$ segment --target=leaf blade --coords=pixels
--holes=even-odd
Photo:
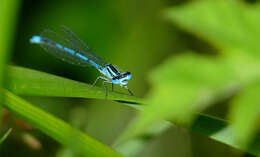
[[[8,129],[8,130],[0,139],[0,144],[2,144],[6,139],[12,131],[12,128]]]
[[[29,103],[17,96],[8,91],[4,91],[5,99],[4,107],[6,108],[11,112],[25,120],[33,126],[37,128],[43,132],[56,140],[62,144],[71,148],[76,152],[86,156],[101,157],[105,156],[112,157],[120,157],[121,155],[115,152],[108,147],[95,140],[83,133],[78,130],[74,129],[69,125],[61,120],[35,107]]]
[[[61,77],[46,73],[30,69],[16,66],[10,66],[8,75],[9,83],[8,89],[16,94],[20,95],[41,96],[67,97],[95,98],[100,99],[117,100],[121,100],[129,102],[139,102],[143,101],[139,98],[131,96],[127,94],[122,94],[113,92],[109,92],[106,99],[104,88],[94,87],[89,91],[92,85],[87,84],[76,81]]]

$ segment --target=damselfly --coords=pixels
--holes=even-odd
[[[117,84],[127,89],[132,96],[133,94],[127,86],[128,82],[132,76],[130,72],[121,72],[117,67],[112,64],[105,63],[99,56],[95,53],[81,40],[71,31],[67,27],[63,26],[61,28],[65,36],[63,37],[54,32],[50,30],[46,30],[41,33],[41,35],[36,35],[31,38],[30,42],[34,44],[39,44],[47,52],[55,57],[64,61],[68,63],[84,67],[88,66],[92,66],[96,68],[104,76],[98,76],[94,82],[91,88],[96,84],[99,79],[103,79],[103,83],[105,91],[107,97],[107,89],[105,83],[112,83],[112,92],[113,90],[113,84]]]

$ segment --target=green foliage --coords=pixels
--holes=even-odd
[[[136,123],[136,131],[141,130],[151,124],[156,123],[156,121],[164,119],[173,119],[179,123],[189,123],[192,121],[195,111],[201,111],[207,107],[211,103],[222,98],[224,95],[229,95],[233,88],[235,75],[228,65],[224,64],[220,59],[213,59],[196,55],[185,55],[171,58],[152,72],[149,77],[154,89],[146,98],[147,104],[149,104],[141,114]]]
[[[113,157],[117,157],[122,156],[115,152],[106,146],[95,140],[78,130],[73,128],[69,125],[63,121],[43,111],[27,102],[21,98],[15,95],[8,91],[5,91],[5,102],[4,106],[10,111],[25,120],[29,123],[43,132],[56,140],[62,144],[69,147],[75,151],[83,156],[103,157],[104,156]]]
[[[237,148],[245,149],[248,144],[251,143],[258,127],[257,123],[259,118],[259,100],[258,96],[259,91],[258,87],[259,77],[259,52],[260,48],[258,42],[260,41],[259,22],[260,17],[259,6],[252,8],[238,1],[226,0],[218,1],[199,1],[166,10],[166,14],[169,19],[183,28],[211,42],[219,48],[222,53],[215,57],[208,57],[192,54],[178,56],[174,56],[161,65],[151,73],[150,78],[153,89],[146,98],[147,105],[144,111],[136,119],[123,136],[123,139],[143,133],[148,128],[163,119],[171,119],[176,123],[187,125],[189,126],[197,115],[195,113],[200,112],[204,109],[234,93],[237,89],[241,89],[241,94],[236,95],[233,102],[233,108],[231,108],[230,117],[232,124],[232,129],[224,129],[216,133],[218,139],[232,145]],[[228,135],[225,130],[229,130]],[[233,132],[233,136],[229,135]]]
[[[16,16],[18,9],[17,9],[19,5],[19,1],[15,0],[2,0],[0,3],[0,47],[0,87],[2,87],[3,81],[3,77],[5,70],[5,64],[7,63],[8,55],[11,49],[11,44],[13,39],[13,34],[15,23]]]
[[[260,50],[259,43],[260,36],[259,25],[260,25],[259,21],[260,15],[259,8],[259,4],[253,7],[245,4],[243,2],[230,0],[226,1],[221,0],[219,1],[202,1],[193,3],[182,7],[169,9],[167,14],[170,19],[189,31],[208,40],[219,47],[221,51],[221,56],[226,64],[227,62],[236,75],[236,79],[239,83],[239,87],[242,87],[242,95],[237,95],[236,100],[233,105],[238,104],[237,108],[232,110],[230,116],[234,126],[233,130],[235,134],[235,140],[238,140],[242,145],[247,144],[252,140],[253,131],[257,129],[257,125],[252,125],[257,122],[258,117],[256,114],[258,113],[259,109],[258,99],[256,95],[251,94],[259,90],[255,82],[258,82],[259,76],[259,58],[260,60],[259,51]]]
[[[246,88],[241,91],[238,96],[234,98],[231,108],[230,113],[230,118],[233,123],[233,129],[236,131],[235,134],[237,142],[240,143],[244,144],[249,143],[252,138],[254,137],[257,132],[258,128],[258,124],[259,118],[259,104],[260,100],[259,96],[260,90],[260,80],[255,80],[257,81],[251,81],[253,82],[246,87]]]
[[[4,79],[4,75],[6,72],[5,70],[7,61],[9,57],[9,53],[11,49],[13,34],[16,18],[17,13],[19,4],[19,1],[15,0],[1,0],[0,3],[0,50],[0,87],[2,90]],[[3,98],[1,93],[0,96],[0,121],[3,121],[2,120],[2,102]],[[2,143],[9,134],[12,131],[8,130],[0,140],[0,144]],[[0,123],[0,134],[1,132],[1,122]]]
[[[99,98],[102,97],[104,100],[104,90],[98,88],[92,89],[100,92],[90,93],[85,91],[90,85],[85,84],[64,78],[41,72],[24,68],[14,66],[10,66],[9,69],[10,73],[8,78],[12,83],[9,89],[11,89],[14,93],[18,93],[22,95],[40,96],[51,96],[52,93],[54,96],[65,97]],[[213,139],[239,149],[245,149],[240,145],[234,141],[230,127],[227,129],[227,123],[221,119],[200,114],[195,114],[196,118],[190,129],[193,131],[203,134]],[[142,137],[132,139],[127,142],[122,144],[120,140],[126,140],[124,139],[119,139],[115,145],[117,151],[121,152],[126,155],[129,156],[140,153],[141,150],[146,147],[153,137],[157,137],[170,127],[172,126],[169,122],[165,121],[160,121],[158,124],[148,130],[146,129]],[[120,95],[114,95],[114,100],[129,101],[139,103],[145,101],[140,99],[132,98],[125,97]],[[68,94],[62,85],[54,85],[59,82],[63,82],[70,86],[71,90],[77,89],[76,93],[68,95]],[[253,154],[258,154],[258,149],[259,143],[257,140],[247,151]],[[137,104],[133,104],[123,103],[140,111],[145,111],[145,106]],[[32,82],[40,82],[44,81],[45,88],[39,88],[35,90],[36,83]],[[33,123],[25,117],[23,117],[27,122],[38,128],[40,121]],[[52,127],[49,121],[43,121],[46,126]],[[132,136],[136,135],[131,130],[128,135]],[[27,115],[23,109],[20,114],[26,114],[22,116]],[[54,95],[51,90],[55,90],[57,95]],[[9,110],[17,115],[16,110]],[[27,91],[35,91],[35,93],[27,93]],[[47,93],[47,88],[52,89]],[[21,81],[21,78],[24,78],[24,81]],[[57,138],[54,135],[50,137]],[[45,95],[41,95],[40,93],[47,94]],[[176,119],[172,122],[176,123]],[[187,113],[188,116],[191,113]],[[145,137],[151,137],[149,138],[143,138]],[[25,75],[21,77],[21,75]]]
[[[0,138],[0,144],[3,143],[3,142],[8,136],[12,131],[12,128],[11,128],[3,135],[4,136]]]
[[[18,93],[22,95],[32,95],[51,96],[52,93],[54,96],[67,97],[97,98],[104,97],[104,90],[98,88],[92,89],[100,92],[90,93],[84,90],[88,89],[89,85],[81,83],[71,80],[64,78],[41,72],[24,68],[13,66],[9,67],[9,68],[10,73],[8,78],[12,83],[9,89],[11,89],[14,93]],[[237,145],[237,143],[232,142],[233,139],[229,140],[233,132],[227,132],[225,126],[226,128],[227,123],[221,120],[203,115],[196,115],[194,116],[199,116],[192,125],[191,130],[195,131],[208,136],[213,139],[237,148],[243,149],[242,147]],[[122,145],[116,146],[117,150],[125,154],[137,154],[148,144],[150,140],[145,138],[139,138],[128,141],[130,142]],[[155,137],[163,132],[172,125],[168,124],[165,120],[154,127],[146,131],[144,136]],[[139,103],[144,101],[133,98],[124,97],[119,94],[114,96],[114,100],[129,101]],[[58,81],[60,83],[62,82],[69,86],[72,91],[76,90],[75,93],[70,93],[70,96],[64,89],[64,85],[57,85]],[[130,104],[124,103],[141,111],[144,110],[144,106]],[[248,151],[252,153],[259,152],[254,148],[258,148],[258,142],[252,146],[252,149]],[[37,88],[37,82],[44,82],[44,88]],[[37,123],[35,124],[23,118],[28,122],[34,126],[40,125]],[[47,126],[51,126],[48,121],[43,121]],[[17,115],[17,111],[9,110]],[[26,91],[34,91],[36,92],[29,93]],[[130,132],[131,136],[135,133]],[[53,135],[54,140],[57,137]],[[57,92],[52,92],[53,89]],[[115,93],[109,93],[113,95]],[[25,112],[24,110],[19,112]],[[50,89],[49,91],[45,89]],[[138,147],[135,145],[138,144]],[[173,121],[176,122],[176,120]]]
[[[67,97],[76,97],[95,98],[113,100],[122,100],[132,102],[141,102],[141,99],[134,97],[128,95],[130,94],[121,94],[113,92],[109,92],[106,99],[104,88],[96,87],[90,88],[93,86],[86,84],[82,83],[61,77],[49,74],[26,68],[14,66],[10,66],[8,70],[9,70],[8,76],[9,82],[9,86],[8,88],[12,91],[17,94],[23,95],[38,96],[44,96]]]
[[[189,51],[184,54],[172,56],[150,72],[148,76],[152,89],[144,99],[114,92],[109,92],[107,99],[103,88],[95,87],[89,91],[91,85],[38,71],[16,66],[7,67],[8,88],[11,92],[4,90],[5,102],[4,107],[13,113],[65,146],[57,156],[73,156],[75,152],[85,156],[121,156],[121,155],[61,120],[22,99],[16,95],[31,96],[42,96],[63,97],[90,98],[112,100],[117,100],[140,111],[126,130],[115,142],[115,149],[126,156],[135,156],[142,151],[153,138],[159,136],[174,124],[184,127],[207,136],[212,139],[255,155],[259,155],[260,137],[258,133],[259,106],[260,80],[259,48],[260,35],[259,26],[260,12],[259,3],[252,6],[248,5],[241,1],[227,0],[212,1],[208,0],[202,0],[179,5],[165,10],[164,15],[171,21],[182,29],[191,33],[209,42],[220,51],[216,56],[204,56],[193,51]],[[0,49],[0,82],[3,77],[3,71],[6,60],[6,55],[11,38],[10,32],[13,28],[3,24],[0,18],[0,43],[4,45]],[[231,105],[227,121],[201,113],[211,105],[227,98],[231,99]],[[0,141],[5,139],[10,132],[10,129]],[[45,17],[39,20],[50,19]],[[10,0],[10,4],[16,5]],[[146,57],[146,53],[140,53]],[[120,39],[122,34],[118,33]],[[10,16],[14,16],[14,11]]]

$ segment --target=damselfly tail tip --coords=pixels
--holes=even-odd
[[[34,36],[30,39],[30,43],[36,43],[36,44],[41,42],[41,37],[36,35]]]

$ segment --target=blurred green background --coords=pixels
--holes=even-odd
[[[93,49],[102,58],[107,62],[117,65],[120,69],[131,72],[133,76],[128,86],[137,97],[145,97],[152,86],[147,79],[149,73],[155,67],[171,56],[182,54],[188,50],[192,50],[203,55],[212,56],[218,56],[218,49],[210,44],[206,41],[184,30],[176,24],[172,24],[163,14],[164,9],[171,7],[184,5],[192,2],[187,0],[134,0],[130,1],[122,0],[101,0],[67,1],[57,0],[49,1],[43,0],[35,1],[31,0],[21,1],[17,21],[17,25],[15,25],[14,44],[12,48],[11,64],[38,70],[75,80],[91,84],[99,74],[94,68],[82,68],[65,63],[50,56],[39,47],[29,43],[30,36],[38,35],[45,29],[50,29],[58,33],[60,32],[60,26],[64,25],[68,27]],[[111,145],[130,121],[138,112],[128,107],[112,101],[105,100],[70,98],[36,97],[25,96],[23,98],[62,119],[68,122],[73,126],[82,130],[91,136],[105,144]],[[138,155],[141,157],[169,157],[173,156],[184,157],[199,156],[197,157],[208,156],[214,157],[223,156],[250,156],[223,144],[219,143],[199,134],[190,132],[186,129],[177,126],[173,126],[146,146]],[[36,157],[70,157],[74,156],[71,151],[56,142],[36,129],[32,129],[25,123],[4,110],[4,116],[10,117],[3,124],[4,128],[12,127],[14,129],[8,140],[1,144],[0,157]],[[223,118],[227,108],[226,101],[210,106],[205,112]],[[254,5],[255,1],[244,1],[250,5]],[[121,92],[127,92],[119,87],[114,89]],[[102,86],[101,81],[96,86]]]

